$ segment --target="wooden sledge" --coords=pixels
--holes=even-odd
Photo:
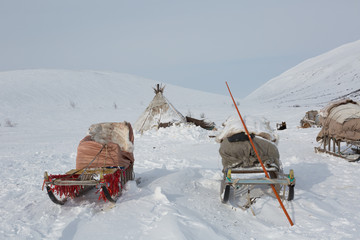
[[[350,162],[354,162],[360,160],[359,148],[360,146],[360,141],[347,141],[337,140],[337,139],[325,136],[321,145],[322,146],[316,147],[314,148],[315,152],[316,153],[320,152],[321,153],[325,153],[338,157],[342,158]],[[346,143],[349,147],[347,147],[347,149],[351,148],[352,149],[354,153],[353,154],[349,153],[344,152],[346,151],[341,151],[341,145],[342,143]]]
[[[295,179],[293,170],[290,170],[289,174],[284,174],[279,172],[275,167],[271,168],[266,168],[266,170],[269,174],[270,178],[262,177],[264,178],[240,178],[236,177],[246,174],[259,174],[264,173],[262,168],[258,167],[254,167],[250,168],[243,168],[227,169],[224,171],[224,175],[223,179],[221,183],[220,194],[221,200],[223,203],[227,203],[229,199],[230,195],[230,188],[237,189],[245,185],[274,185],[276,189],[280,190],[283,185],[284,192],[282,196],[283,200],[285,200],[285,188],[288,187],[288,191],[287,200],[289,201],[293,200],[294,196]],[[248,202],[246,205],[249,207],[252,203],[250,198],[248,198]],[[236,176],[234,179],[234,174]]]
[[[65,173],[57,175],[44,173],[43,189],[46,188],[49,197],[54,203],[62,205],[66,202],[68,198],[76,198],[91,189],[97,187],[99,195],[99,200],[102,199],[105,201],[116,202],[127,182],[134,179],[133,165],[135,160],[133,154],[133,149],[134,137],[131,125],[127,122],[108,122],[90,125],[89,134],[81,140],[77,149],[76,168]]]
[[[115,203],[120,196],[127,181],[134,179],[133,166],[131,165],[127,168],[118,166],[84,169],[79,170],[75,169],[69,171],[61,175],[49,175],[45,170],[43,188],[43,190],[45,186],[49,197],[56,204],[62,205],[70,198],[78,197],[95,187],[99,188],[98,192],[99,194],[99,200],[109,201]]]

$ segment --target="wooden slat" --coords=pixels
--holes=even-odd
[[[262,168],[239,168],[237,169],[231,169],[231,173],[233,174],[248,173],[264,173]],[[266,168],[267,172],[277,172],[279,171],[275,168]]]
[[[85,173],[83,174],[91,174],[89,175],[96,174],[100,174],[102,172],[104,174],[111,174],[115,173],[118,169],[119,168],[97,168],[93,169],[87,169]],[[75,173],[78,174],[82,174],[84,171],[84,169],[79,170],[77,169],[73,169],[65,173],[70,175]]]
[[[273,179],[269,180],[269,179],[264,178],[262,179],[235,179],[235,180],[231,182],[233,182],[237,185],[262,185],[277,184],[288,185],[288,180],[286,179]]]
[[[53,185],[62,186],[73,186],[77,185],[90,186],[94,186],[98,184],[100,182],[96,180],[85,180],[81,181],[73,180],[60,180],[60,179],[52,182]]]

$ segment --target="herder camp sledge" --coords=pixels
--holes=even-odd
[[[226,169],[226,176],[228,181],[232,183],[231,177],[231,173],[228,168],[249,167],[256,165],[256,161],[260,164],[267,181],[270,181],[271,176],[268,172],[267,167],[274,167],[278,169],[277,173],[282,172],[279,155],[276,145],[272,143],[277,141],[277,136],[272,137],[270,133],[257,131],[250,133],[243,119],[232,95],[229,85],[225,82],[234,105],[241,121],[242,129],[237,129],[236,124],[227,124],[231,127],[225,125],[224,132],[217,137],[217,141],[221,143],[219,152],[222,158],[223,170]],[[294,224],[285,207],[276,189],[281,183],[280,181],[274,182],[274,181],[269,184],[291,226],[295,225]],[[229,196],[230,192],[230,185],[223,183],[222,184],[222,188],[224,188],[224,196],[223,200]],[[295,182],[293,171],[292,170],[288,177],[292,178],[293,184],[290,196],[290,199],[293,199]],[[271,130],[268,120],[263,122],[266,130]],[[248,205],[251,206],[251,201],[248,194]],[[254,185],[254,180],[249,183]],[[254,211],[251,209],[253,214],[255,215]],[[256,132],[258,136],[254,136]],[[240,183],[240,179],[236,182]]]
[[[360,160],[360,103],[354,101],[350,99],[342,99],[328,104],[327,106],[320,111],[320,120],[322,127],[316,138],[317,141],[321,143],[321,146],[315,148],[315,152],[325,153],[342,158],[350,162],[352,162]]]
[[[221,141],[219,152],[222,158],[223,167],[223,178],[221,183],[220,192],[221,199],[223,203],[228,202],[232,188],[235,196],[235,191],[240,189],[243,190],[245,186],[262,185],[274,185],[278,192],[283,189],[282,199],[293,200],[294,196],[295,179],[293,170],[290,170],[290,174],[284,174],[279,157],[279,153],[275,144],[265,138],[252,134],[251,137],[260,155],[264,162],[265,168],[270,178],[263,176],[264,172],[255,156],[254,152],[251,146],[247,135],[243,131],[223,138]],[[252,200],[250,196],[250,188],[248,188],[247,197],[247,203],[242,207],[247,208],[252,204]],[[286,191],[286,187],[288,187],[288,191]]]
[[[121,195],[123,189],[128,181],[134,179],[133,165],[134,163],[133,149],[134,137],[131,125],[127,122],[123,122],[117,123],[113,122],[111,123],[104,123],[94,124],[90,126],[88,135],[80,141],[77,151],[76,164],[76,168],[69,171],[64,174],[49,174],[45,171],[44,175],[43,190],[45,187],[49,197],[54,203],[62,205],[66,202],[68,198],[75,198],[85,193],[94,187],[98,188],[99,198],[105,201],[116,202]]]

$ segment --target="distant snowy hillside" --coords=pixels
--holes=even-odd
[[[286,106],[316,104],[324,105],[329,101],[343,97],[349,97],[355,99],[360,100],[360,40],[347,44],[321,55],[307,60],[287,71],[277,77],[270,80],[246,97],[245,100],[251,102],[251,101],[266,102],[273,104]]]
[[[18,71],[0,72],[0,124],[9,119],[21,125],[25,124],[54,125],[63,124],[68,125],[65,115],[72,114],[74,118],[85,120],[90,124],[103,121],[121,121],[125,120],[134,123],[139,116],[144,111],[155,95],[153,89],[158,82],[133,75],[110,72],[92,71],[46,70],[20,70]],[[206,109],[208,105],[219,105],[221,110],[223,105],[231,106],[231,100],[225,96],[188,89],[172,85],[165,84],[164,96],[184,115],[190,114],[198,119],[202,114],[214,121],[220,122],[224,120],[207,113]],[[59,117],[49,119],[46,115],[50,115]]]

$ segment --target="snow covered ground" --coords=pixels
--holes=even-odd
[[[277,122],[287,121],[288,129],[277,132],[280,139],[278,147],[285,173],[294,168],[296,178],[295,197],[293,201],[284,203],[287,210],[295,225],[291,227],[275,198],[269,195],[261,197],[252,207],[256,216],[249,210],[243,211],[230,204],[221,204],[219,193],[222,171],[221,159],[218,152],[219,144],[209,136],[217,133],[196,127],[184,126],[172,127],[135,135],[135,174],[141,183],[129,182],[125,192],[115,205],[97,201],[97,196],[92,193],[59,206],[52,203],[45,192],[41,190],[44,170],[54,174],[62,173],[75,167],[76,148],[80,140],[86,135],[88,127],[93,123],[126,120],[134,123],[154,96],[152,88],[157,82],[129,75],[99,72],[80,72],[53,70],[29,70],[0,73],[0,185],[0,239],[204,239],[360,239],[359,199],[360,189],[357,178],[360,174],[360,166],[358,162],[351,163],[329,155],[314,153],[314,147],[319,145],[315,140],[319,128],[302,129],[298,128],[300,120],[308,110],[321,108],[324,101],[293,103],[283,104],[287,99],[282,97],[280,105],[274,99],[267,104],[254,104],[249,100],[240,102],[240,112],[245,116],[266,117],[274,129]],[[225,119],[236,114],[229,96],[221,96],[168,85],[163,95],[184,115],[189,114],[198,118],[203,114],[220,128]],[[360,81],[355,81],[351,88],[360,89]],[[333,98],[337,97],[335,88]]]

